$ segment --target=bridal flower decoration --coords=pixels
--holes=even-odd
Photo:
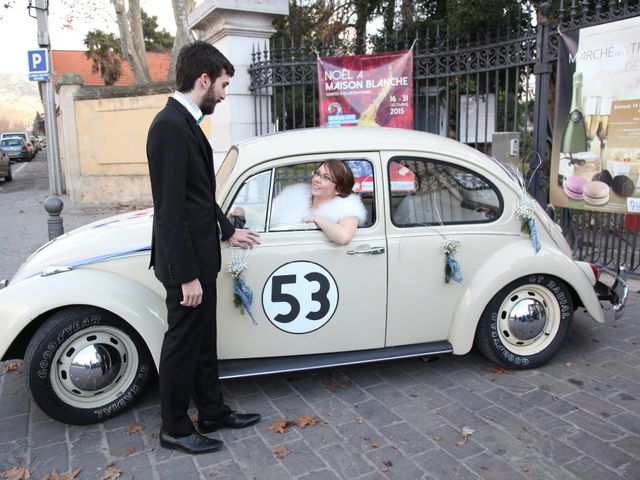
[[[535,218],[535,207],[532,199],[531,199],[525,195],[523,195],[518,206],[516,206],[515,212],[517,217],[519,217],[522,221],[522,231],[529,234],[536,252],[536,253],[540,251],[541,245],[538,239]]]
[[[243,314],[245,310],[252,320],[253,325],[257,325],[253,315],[252,309],[253,293],[249,286],[241,275],[248,267],[246,259],[251,250],[234,247],[231,247],[231,260],[227,266],[226,272],[233,277],[234,291],[234,304]]]
[[[448,283],[452,280],[458,283],[462,283],[463,279],[459,263],[454,256],[461,244],[460,240],[454,239],[445,239],[442,243],[442,248],[445,254],[445,282]]]

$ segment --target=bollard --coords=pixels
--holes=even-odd
[[[56,238],[64,233],[63,220],[61,215],[64,205],[61,199],[57,197],[51,196],[44,201],[44,207],[49,215],[47,222],[48,224],[48,232],[49,240]]]

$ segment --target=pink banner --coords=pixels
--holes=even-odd
[[[412,50],[366,55],[359,55],[339,57],[320,57],[317,63],[320,112],[320,125],[333,127],[346,126],[377,126],[413,129],[413,65]]]

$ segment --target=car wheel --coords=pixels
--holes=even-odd
[[[5,181],[8,182],[9,182],[13,180],[12,175],[12,166],[10,162],[8,169],[8,173],[4,178]]]
[[[94,307],[73,307],[57,311],[40,327],[28,345],[25,357],[25,369],[31,394],[39,406],[47,415],[61,422],[80,425],[100,422],[117,415],[127,408],[138,398],[155,371],[153,361],[144,341],[127,323],[113,313]]]
[[[484,310],[476,331],[475,343],[482,353],[490,360],[506,368],[519,369],[535,368],[544,364],[554,357],[568,335],[574,311],[571,296],[564,282],[553,276],[539,274],[521,278],[507,285],[495,295]]]

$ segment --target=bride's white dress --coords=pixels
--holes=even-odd
[[[277,195],[273,202],[271,222],[271,227],[300,227],[303,223],[303,218],[308,216],[317,215],[325,217],[336,223],[346,217],[357,217],[361,226],[366,220],[366,209],[359,195],[352,194],[345,198],[337,196],[331,200],[314,209],[311,208],[311,186],[307,184],[296,184],[284,188],[281,193]]]

